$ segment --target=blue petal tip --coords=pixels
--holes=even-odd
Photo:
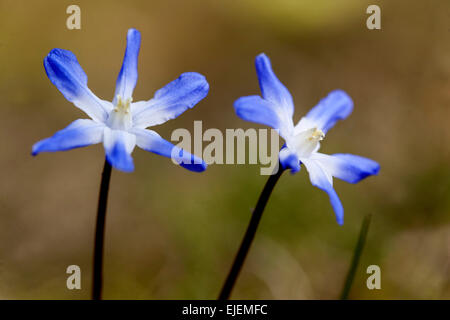
[[[181,163],[180,166],[190,171],[197,172],[202,172],[206,170],[207,169],[207,165],[204,161],[200,164],[187,164]]]

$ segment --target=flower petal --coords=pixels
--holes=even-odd
[[[73,103],[95,121],[104,122],[107,117],[108,106],[101,100],[93,94],[87,86],[87,77],[77,60],[75,55],[71,51],[60,49],[52,49],[44,60],[44,66],[47,74],[51,82],[57,87],[67,100]]]
[[[312,156],[317,159],[326,170],[333,176],[350,183],[356,183],[365,178],[371,175],[376,175],[379,171],[380,167],[378,163],[368,158],[350,154],[339,154],[329,155],[317,153]]]
[[[32,150],[32,155],[34,156],[42,152],[48,152],[63,151],[98,143],[102,142],[104,125],[89,119],[78,119],[65,128],[57,132],[51,137],[40,141],[33,145]]]
[[[342,120],[349,116],[353,109],[353,102],[351,98],[345,92],[341,90],[335,90],[328,94],[328,96],[322,99],[315,107],[311,109],[305,117],[307,119],[317,127],[325,133],[331,128],[333,127],[338,120]]]
[[[122,130],[113,130],[105,126],[104,133],[104,146],[106,158],[111,165],[115,168],[122,171],[127,172],[132,172],[134,169],[133,157],[132,159],[131,154],[136,144],[136,138],[134,135]]]
[[[279,156],[280,162],[283,168],[285,169],[290,168],[292,174],[296,173],[296,172],[300,171],[300,161],[296,153],[291,151],[288,147],[283,147],[280,151]]]
[[[134,128],[130,131],[136,135],[136,142],[139,147],[147,151],[170,158],[174,159],[179,164],[183,167],[191,171],[200,172],[206,170],[207,166],[205,162],[198,157],[187,152],[180,148],[175,146],[171,143],[161,137],[159,134],[152,130],[142,129],[138,128]]]
[[[138,58],[140,47],[141,40],[141,36],[139,31],[135,29],[129,29],[127,35],[127,46],[126,48],[122,66],[117,79],[116,84],[116,88],[113,103],[115,106],[118,94],[124,100],[132,98],[132,94],[137,82],[138,74]]]
[[[242,97],[235,101],[234,106],[236,114],[242,119],[248,121],[252,122],[266,125],[279,130],[279,134],[285,139],[288,137],[292,126],[286,125],[285,121],[281,118],[279,113],[276,112],[276,107],[274,107],[273,103],[263,99],[258,96],[245,96],[247,97]]]
[[[294,107],[292,97],[287,89],[278,79],[272,69],[269,58],[264,54],[259,54],[255,60],[255,65],[263,98],[273,103],[282,118],[286,120],[292,118],[294,111]]]
[[[179,78],[171,82],[156,92],[153,99],[132,104],[133,123],[136,127],[143,128],[158,125],[175,118],[188,109],[192,108],[208,94],[209,89],[209,85],[204,76],[194,72],[182,73]]]
[[[321,189],[327,193],[329,197],[332,206],[335,212],[336,217],[338,224],[343,225],[344,210],[341,202],[338,196],[333,187],[332,182],[332,176],[321,166],[319,162],[312,159],[304,159],[300,159],[307,169],[312,185],[317,187]]]

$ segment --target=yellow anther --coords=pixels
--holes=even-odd
[[[108,121],[108,126],[113,129],[128,130],[132,125],[132,119],[130,107],[132,99],[128,98],[124,100],[120,95],[116,95],[116,104],[114,110],[109,114]]]
[[[318,141],[322,141],[325,136],[325,135],[322,130],[318,129],[319,128],[314,128],[314,130],[311,135],[308,139],[311,141],[315,140]]]
[[[124,113],[129,113],[130,107],[131,101],[132,103],[132,98],[128,98],[125,100],[124,101],[120,95],[117,95],[117,104],[115,109],[113,110],[116,112],[120,111]]]

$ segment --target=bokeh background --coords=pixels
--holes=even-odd
[[[364,215],[373,214],[366,246],[349,298],[357,299],[450,299],[450,58],[450,2],[446,0],[420,1],[313,0],[127,1],[75,1],[81,8],[82,30],[66,29],[66,8],[74,1],[48,1],[0,0],[0,141],[0,299],[90,299],[91,268],[98,188],[103,162],[103,148],[99,145],[65,152],[30,156],[32,144],[86,115],[67,102],[47,78],[41,61],[54,46],[73,51],[88,75],[90,88],[101,98],[111,99],[123,56],[127,28],[136,27],[142,34],[138,84],[134,94],[135,101],[151,98],[155,91],[187,70],[205,74],[211,87],[208,97],[180,117],[156,128],[167,140],[175,128],[193,129],[193,120],[203,120],[203,128],[247,128],[260,126],[242,121],[234,114],[233,101],[241,96],[259,93],[253,58],[262,51],[271,57],[275,72],[292,93],[296,107],[295,122],[332,89],[345,89],[356,102],[353,114],[330,131],[320,150],[326,153],[349,152],[372,158],[382,164],[380,174],[353,186],[337,180],[335,186],[345,208],[345,225],[338,227],[326,194],[310,185],[306,172],[283,175],[269,202],[253,246],[232,297],[243,299],[333,299],[339,297]],[[251,211],[267,178],[259,174],[259,165],[213,165],[200,175],[172,165],[172,161],[138,149],[134,153],[136,172],[129,174],[113,171],[106,231],[104,298],[111,299],[214,299],[218,294],[250,218]],[[373,3],[381,6],[382,31],[366,29],[366,7]],[[66,266],[78,264],[82,271],[82,290],[66,290]],[[366,289],[366,267],[372,264],[381,266],[382,290]]]

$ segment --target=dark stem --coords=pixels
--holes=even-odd
[[[274,187],[284,171],[280,164],[276,173],[270,176],[259,198],[256,206],[254,210],[250,221],[238,252],[236,256],[231,269],[225,282],[218,298],[220,300],[225,300],[229,299],[232,290],[245,260],[253,240],[266,205]]]
[[[363,220],[358,240],[357,244],[354,251],[352,260],[345,282],[341,295],[340,299],[345,301],[348,297],[356,272],[359,262],[365,243],[370,224],[371,219],[371,215],[369,213]]]
[[[105,159],[104,169],[103,169],[101,182],[99,196],[98,206],[96,227],[95,236],[93,271],[93,276],[92,299],[95,300],[101,300],[102,292],[102,285],[103,281],[102,277],[103,261],[104,236],[105,222],[107,203],[108,194],[111,174],[111,166],[107,160]]]

